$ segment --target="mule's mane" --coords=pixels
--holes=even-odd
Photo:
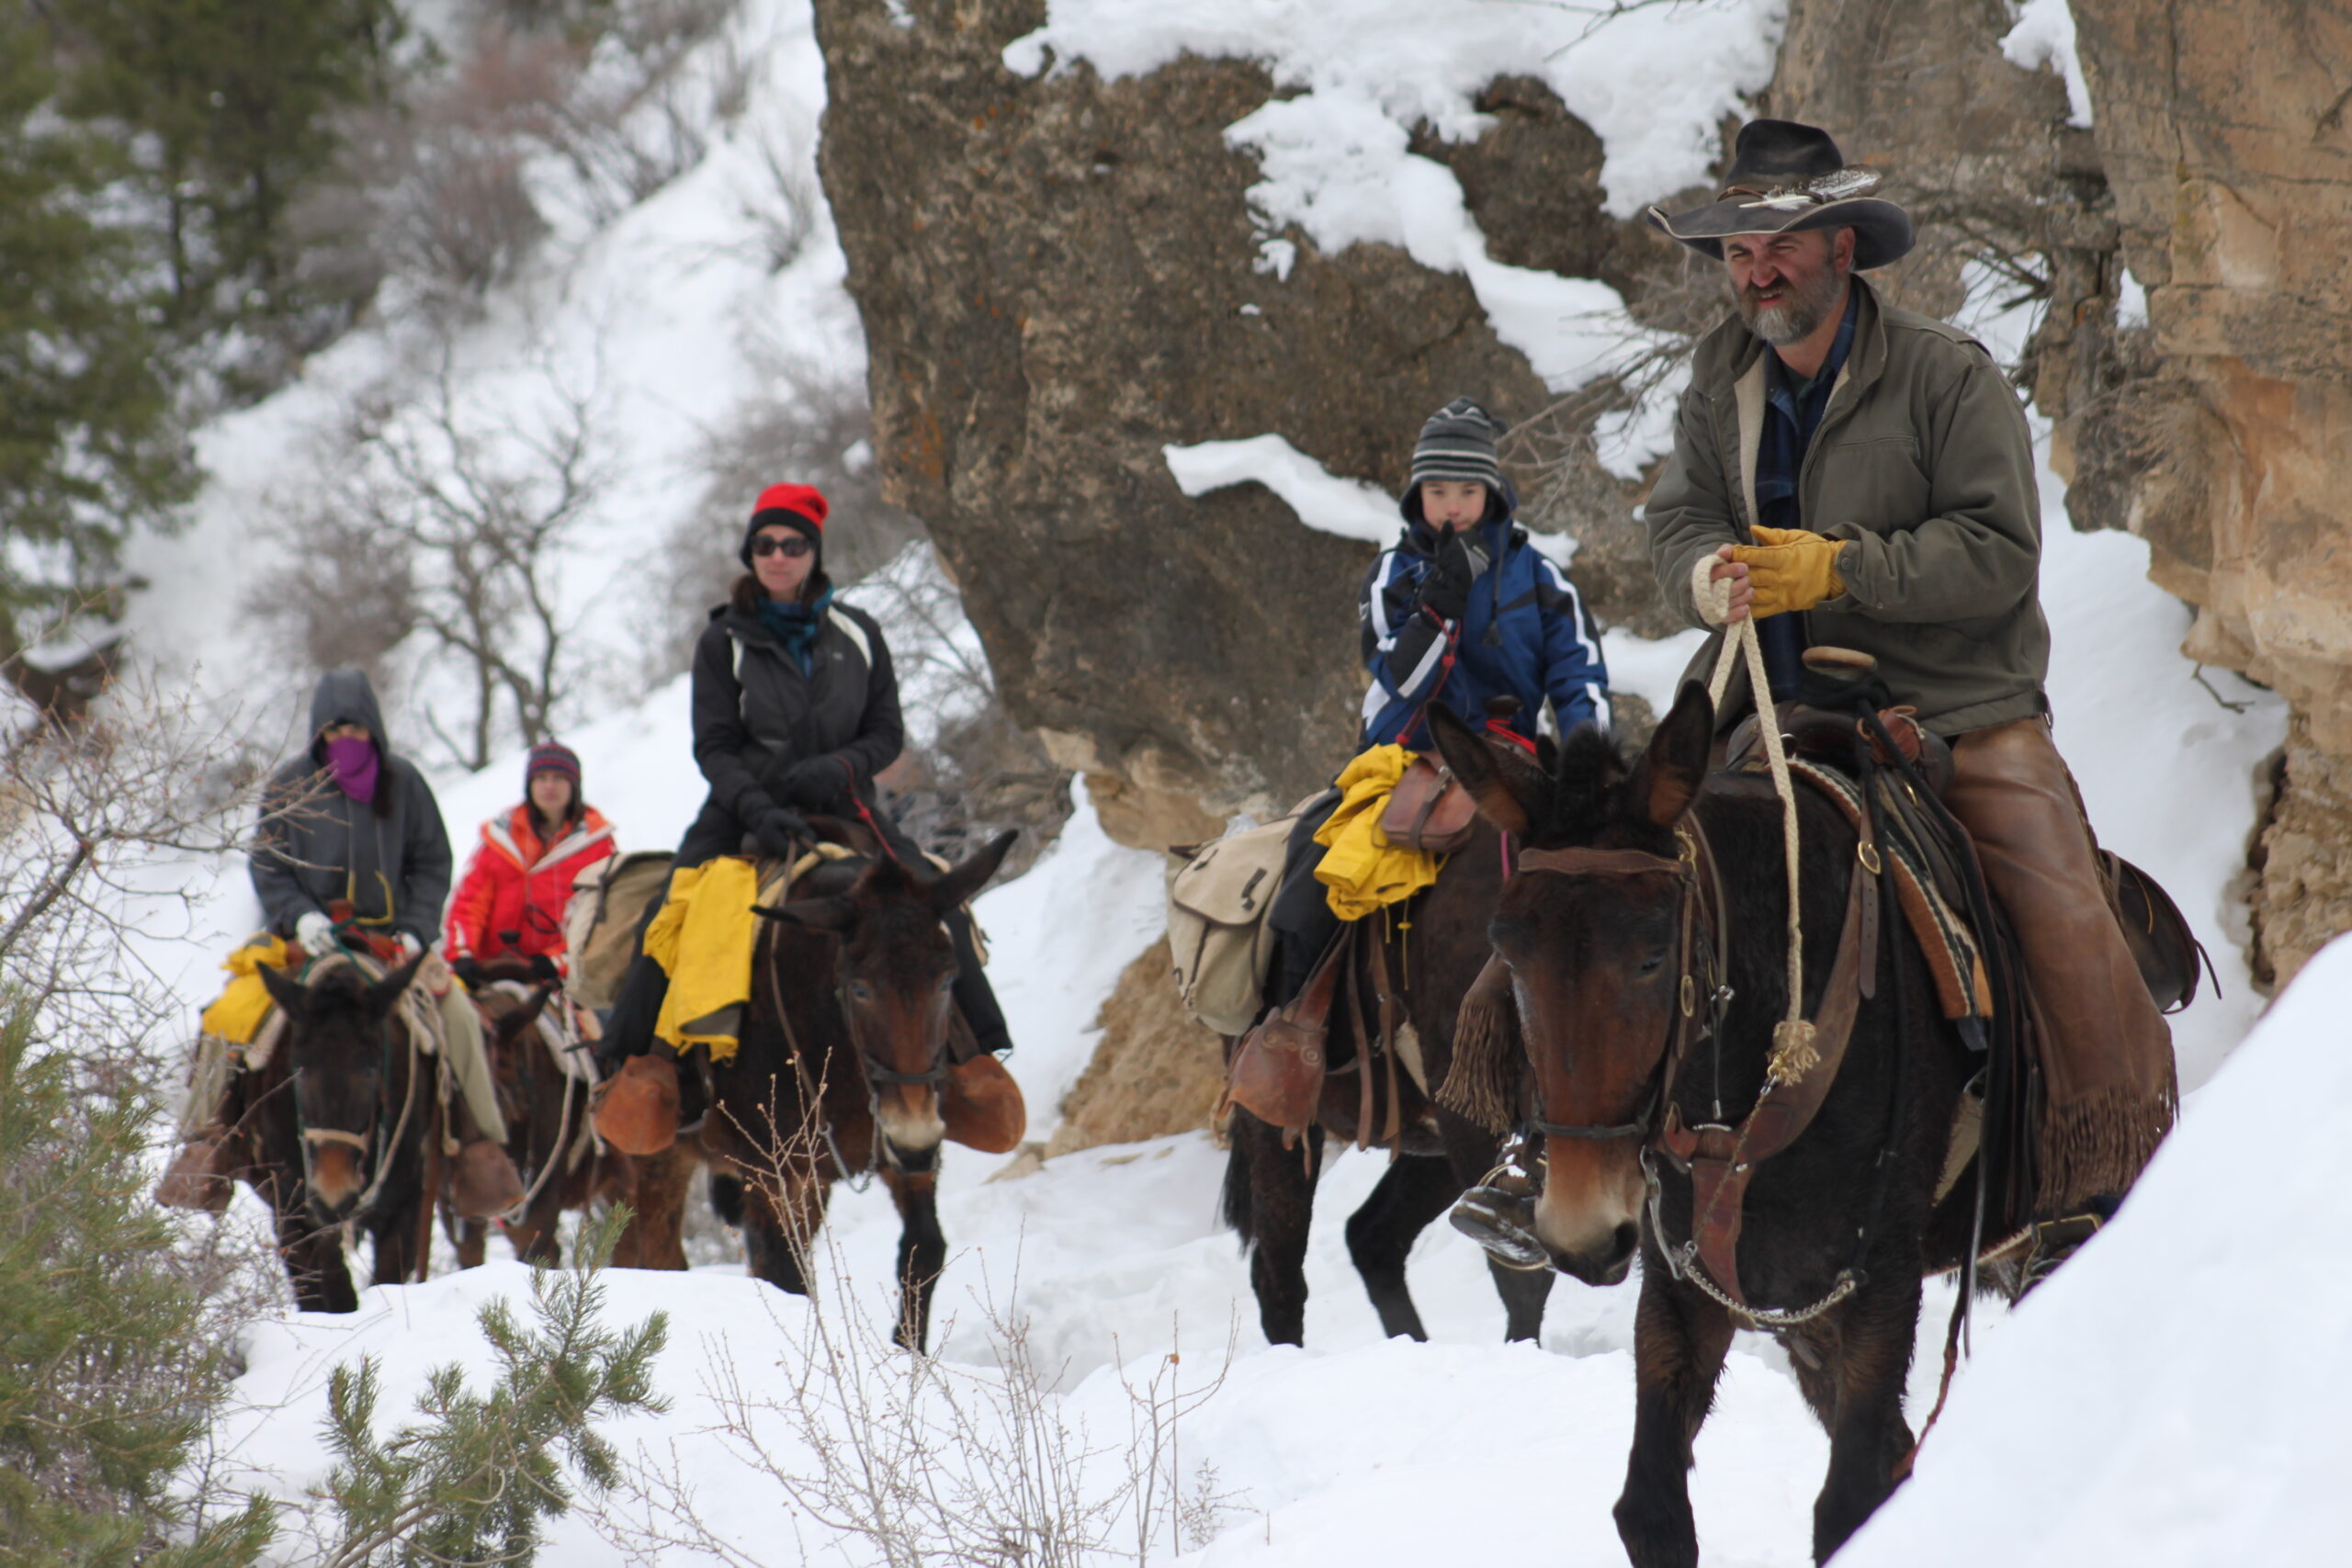
[[[1592,726],[1579,726],[1557,744],[1552,762],[1542,819],[1531,824],[1530,842],[1548,845],[1589,842],[1612,824],[1616,817],[1616,790],[1632,770],[1624,747],[1611,736]]]

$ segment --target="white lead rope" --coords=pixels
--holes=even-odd
[[[1774,1028],[1774,1049],[1767,1069],[1772,1078],[1792,1084],[1817,1063],[1814,1025],[1804,1018],[1799,822],[1795,796],[1753,615],[1727,625],[1733,579],[1714,580],[1712,572],[1719,558],[1711,552],[1695,564],[1690,581],[1694,600],[1705,622],[1726,630],[1709,685],[1710,703],[1719,711],[1733,671],[1743,654],[1770,775],[1781,805],[1788,896],[1787,1013]]]

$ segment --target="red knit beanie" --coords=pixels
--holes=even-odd
[[[739,556],[746,570],[752,566],[752,545],[761,529],[776,525],[787,526],[821,544],[823,525],[830,510],[825,497],[814,486],[785,483],[769,486],[760,493],[749,521]]]

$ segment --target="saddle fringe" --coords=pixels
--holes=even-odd
[[[1499,958],[1491,957],[1465,995],[1457,1013],[1452,1059],[1446,1077],[1434,1095],[1437,1103],[1498,1134],[1509,1131],[1513,1120],[1521,1077],[1516,1011],[1509,971]]]
[[[2174,1123],[2177,1114],[2177,1089],[2154,1100],[2122,1088],[2110,1088],[2062,1105],[2046,1105],[2041,1117],[2038,1208],[2044,1213],[2064,1214],[2095,1197],[2112,1197],[2128,1191]]]

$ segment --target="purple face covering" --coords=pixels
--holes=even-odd
[[[371,803],[378,784],[379,761],[374,740],[345,737],[330,740],[326,747],[329,765],[338,785],[348,796],[362,803]]]

